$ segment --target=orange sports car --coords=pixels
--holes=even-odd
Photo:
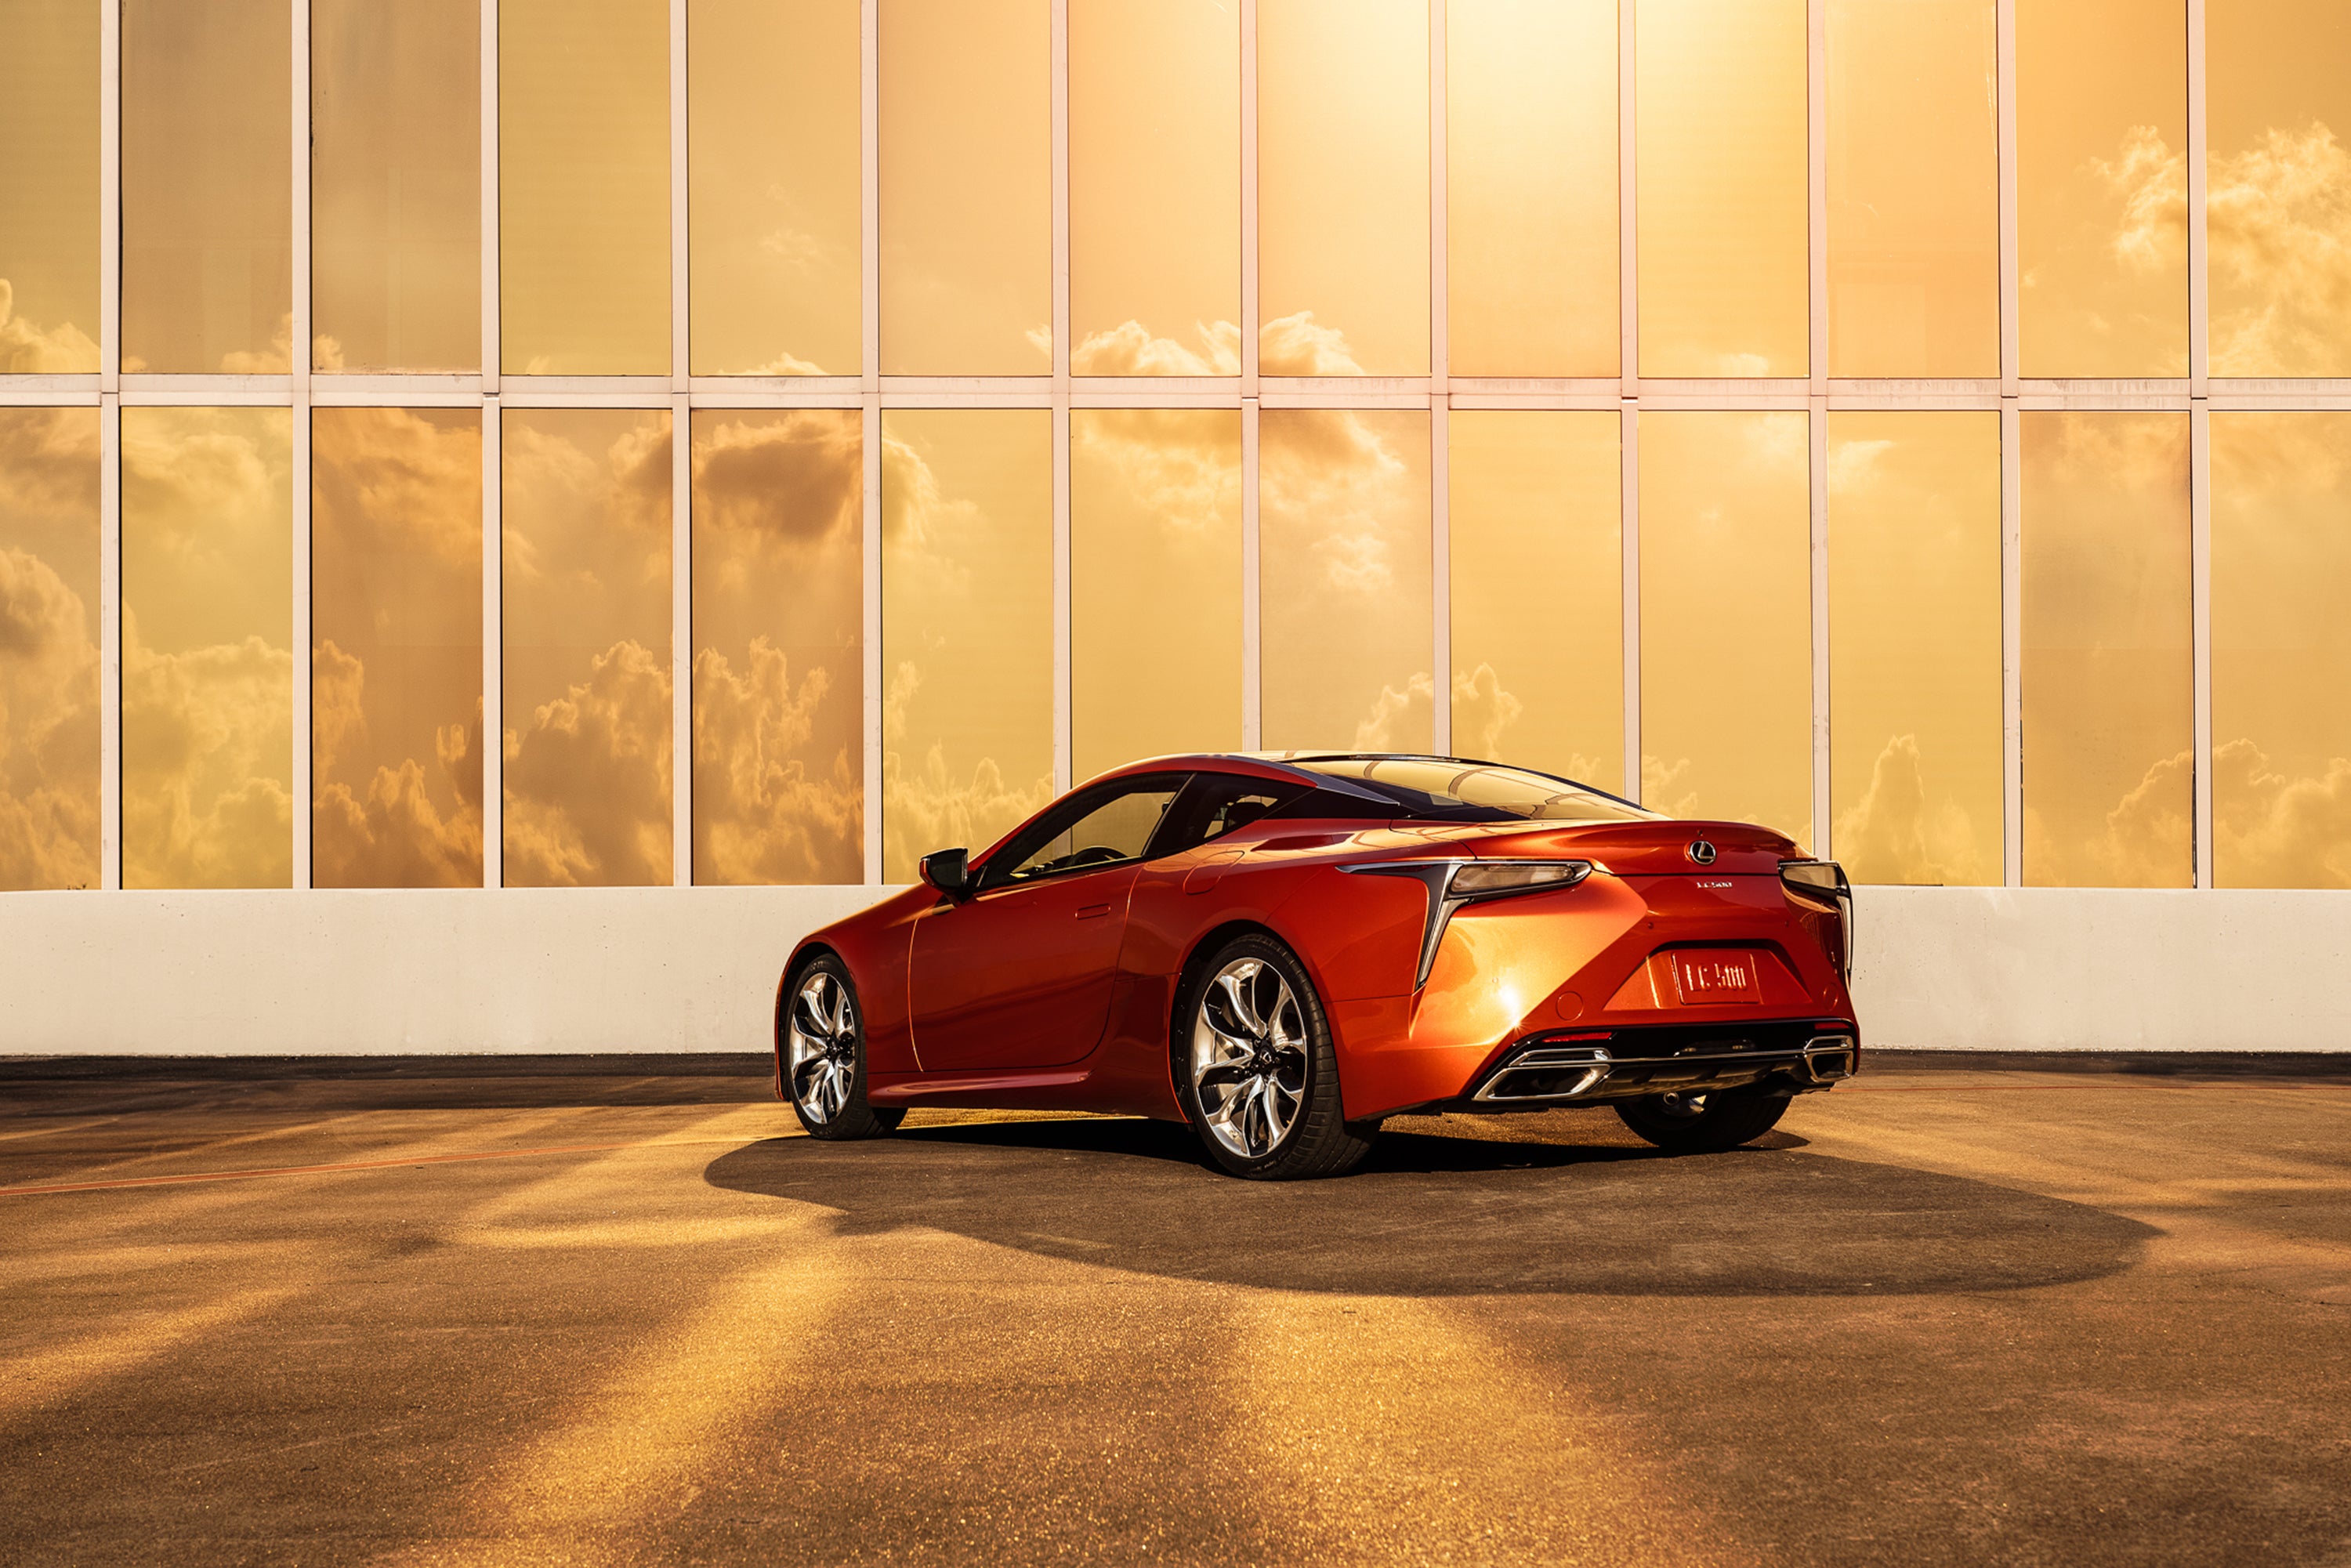
[[[1849,993],[1852,905],[1844,873],[1765,827],[1666,818],[1593,788],[1517,767],[1426,756],[1293,753],[1161,758],[1114,770],[1060,798],[981,855],[949,848],[924,857],[920,884],[808,936],[785,966],[775,1014],[776,1085],[812,1136],[841,1140],[888,1134],[914,1106],[1086,1110],[1188,1122],[1213,1163],[1236,1176],[1270,1179],[1339,1174],[1363,1159],[1386,1116],[1442,1112],[1493,1113],[1608,1104],[1640,1135],[1671,1152],[1729,1149],[1772,1128],[1793,1094],[1825,1090],[1859,1068],[1859,1037]]]

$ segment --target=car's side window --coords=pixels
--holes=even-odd
[[[1194,848],[1236,831],[1268,815],[1306,791],[1306,785],[1236,775],[1204,773],[1196,776],[1174,810],[1166,834],[1154,851],[1162,856]]]
[[[1071,806],[1078,812],[1075,820],[1039,823],[1040,841],[1008,845],[1005,873],[989,876],[989,882],[1017,883],[1141,859],[1179,790],[1181,778],[1162,778],[1137,781],[1142,786]]]

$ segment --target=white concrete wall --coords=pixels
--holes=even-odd
[[[167,1054],[762,1051],[779,962],[799,935],[880,895],[870,888],[682,889],[0,894],[0,1054],[125,1053]],[[1857,999],[1865,1037],[1875,1044],[1955,1049],[2351,1050],[2351,894],[1870,888],[1860,890]]]

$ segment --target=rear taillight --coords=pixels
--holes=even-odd
[[[1834,862],[1811,860],[1782,862],[1779,870],[1784,891],[1799,906],[1834,920],[1834,939],[1830,955],[1844,980],[1851,980],[1855,937],[1855,924],[1850,883],[1840,865]]]

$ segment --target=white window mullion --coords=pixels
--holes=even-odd
[[[1430,0],[1428,104],[1430,191],[1430,429],[1432,648],[1432,750],[1440,756],[1452,753],[1449,553],[1449,371],[1447,80],[1448,16],[1447,0]]]
[[[862,601],[864,883],[872,886],[883,880],[884,695],[882,534],[883,419],[879,361],[879,0],[861,0],[861,256],[862,553]]]
[[[672,538],[673,800],[673,883],[680,888],[692,885],[693,766],[691,447],[689,300],[688,29],[687,0],[670,0],[670,279],[672,297],[673,533]]]

